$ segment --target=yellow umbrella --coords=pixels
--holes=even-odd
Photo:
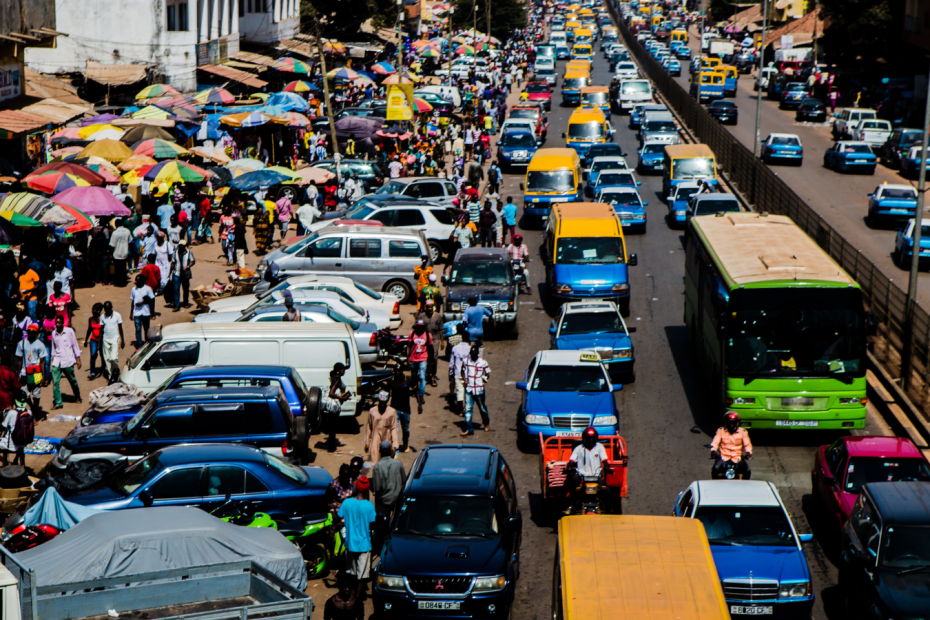
[[[142,179],[138,174],[137,170],[133,169],[123,174],[121,178],[121,182],[128,185],[137,185],[141,183]]]
[[[133,151],[125,144],[117,140],[105,139],[94,142],[83,149],[78,155],[79,158],[95,156],[114,163],[119,163],[133,156]]]
[[[301,177],[299,174],[292,170],[281,166],[272,166],[262,169],[264,170],[277,172],[284,175],[289,177],[291,179],[300,179]]]
[[[110,124],[95,124],[82,127],[78,130],[79,139],[86,140],[99,131],[108,129],[112,129],[116,131],[123,132],[123,129],[114,126]]]
[[[159,163],[155,159],[146,155],[139,154],[135,154],[118,165],[119,170],[129,171],[144,167],[145,166],[151,166]]]

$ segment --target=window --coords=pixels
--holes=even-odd
[[[265,400],[258,402],[250,402],[244,403],[244,407],[245,429],[247,434],[251,435],[268,434],[274,432],[274,423],[269,405]],[[289,411],[289,407],[285,401],[283,408],[284,411]]]
[[[276,378],[251,378],[245,377],[235,378],[224,377],[220,378],[210,378],[204,379],[192,378],[178,381],[171,389],[190,388],[251,387],[281,386],[280,380]]]
[[[440,224],[450,226],[454,226],[455,224],[454,216],[446,209],[430,209],[431,214]]]
[[[388,209],[377,212],[367,219],[381,222],[385,226],[391,226],[394,218],[395,211],[391,209]]]
[[[458,192],[456,186],[452,182],[444,181],[443,184],[447,196],[456,196]]]
[[[195,421],[195,437],[228,435],[244,435],[246,426],[244,416],[244,403],[229,403],[206,404],[198,406],[194,417]]]
[[[692,495],[692,491],[689,489],[683,493],[681,498],[678,503],[678,516],[688,516],[686,513],[690,507],[689,504],[691,503]]]
[[[847,451],[842,442],[838,440],[827,450],[825,455],[828,468],[831,473],[838,481],[842,482],[847,455]]]
[[[395,226],[401,227],[408,226],[421,226],[425,225],[425,219],[422,213],[416,209],[405,209],[397,211]]]
[[[268,492],[267,487],[255,476],[246,469],[245,476],[245,493],[249,494],[258,493],[264,493]]]
[[[153,422],[151,426],[154,432],[155,437],[160,438],[171,438],[185,439],[193,437],[193,422],[192,417],[193,411],[193,407],[189,406],[168,406],[160,409],[156,412]]]
[[[168,31],[173,31],[177,30],[176,23],[176,6],[172,5],[167,7],[167,27]]]
[[[378,239],[359,239],[351,238],[350,245],[349,256],[355,258],[381,258],[381,241]],[[327,290],[331,289],[345,298],[344,292],[332,287],[320,287]]]
[[[170,4],[166,5],[167,27],[167,31],[186,31],[189,29],[188,22],[188,5],[187,0],[169,0]]]
[[[201,467],[195,467],[169,472],[157,481],[149,488],[149,492],[153,499],[158,500],[164,499],[191,498],[200,496]]]
[[[419,245],[416,241],[389,241],[389,256],[393,258],[418,258],[423,254]]]
[[[245,493],[245,473],[242,468],[233,466],[214,466],[207,469],[205,496],[224,496],[228,493],[232,495],[237,495]]]
[[[199,342],[180,342],[168,342],[163,344],[147,361],[147,365],[153,368],[177,368],[196,364],[199,358]]]
[[[316,241],[308,246],[308,251],[305,255],[312,258],[340,258],[342,254],[342,237],[327,237]]]
[[[443,197],[444,195],[443,189],[441,183],[437,182],[426,182],[417,184],[416,187],[419,188],[419,198],[426,199],[438,197]]]
[[[871,551],[876,555],[878,547],[878,535],[880,532],[880,522],[870,502],[866,499],[865,495],[861,495],[851,515],[850,520],[860,543]]]

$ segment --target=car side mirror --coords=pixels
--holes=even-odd
[[[670,202],[674,201],[674,196],[672,195],[670,195],[666,197],[666,201],[669,202]]]
[[[823,481],[825,485],[830,486],[835,486],[836,482],[835,478],[831,475],[825,474],[823,477]]]
[[[519,189],[522,191],[525,191],[524,183],[521,182],[519,185]]]
[[[150,360],[146,359],[141,366],[141,369],[146,372],[150,371],[152,367],[151,364]]]
[[[522,528],[522,516],[518,514],[511,516],[508,520],[507,525],[507,529],[509,533],[514,534],[519,533]]]
[[[145,507],[151,507],[154,501],[152,495],[146,490],[140,493],[138,497]]]
[[[872,193],[867,193],[867,196],[870,197],[874,197],[874,194]]]
[[[527,390],[528,386],[526,382],[517,382],[516,385],[516,389],[521,390]]]
[[[628,153],[622,152],[619,154],[623,157],[626,157]]]
[[[840,115],[839,113],[835,113],[834,112],[833,117],[838,119],[839,117],[840,119]]]
[[[564,131],[561,135],[561,136],[564,140],[566,138],[566,134]]]
[[[637,327],[635,326],[631,326],[627,328],[628,333],[634,333],[637,331]]]
[[[620,384],[615,384],[611,386],[611,392],[618,392],[622,391],[624,385]]]
[[[637,266],[638,264],[638,259],[637,254],[633,253],[629,255],[628,265],[631,266]]]
[[[643,207],[648,206],[648,202],[643,202],[642,205]]]
[[[556,328],[554,322],[551,322],[550,325],[549,330],[549,334],[550,334],[554,335],[556,332]]]
[[[641,182],[638,182],[637,180],[636,185],[637,186],[641,186]]]

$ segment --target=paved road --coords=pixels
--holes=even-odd
[[[776,101],[763,98],[760,128],[760,141],[771,133],[794,133],[800,137],[804,148],[804,161],[801,167],[771,166],[779,176],[822,217],[906,292],[908,273],[893,264],[891,258],[895,236],[894,227],[878,230],[869,228],[864,221],[868,203],[867,195],[882,183],[912,183],[897,172],[879,164],[873,176],[841,174],[822,167],[824,152],[834,145],[831,132],[832,118],[823,124],[795,122],[795,110],[780,110]],[[738,123],[727,127],[737,139],[751,150],[753,146],[755,127],[756,94],[752,87],[754,75],[740,75],[735,102],[739,111]],[[919,303],[930,311],[930,273],[920,273]],[[683,61],[682,74],[676,81],[687,90],[689,86],[688,64]],[[699,43],[692,28],[690,46],[695,54],[699,49]]]
[[[683,268],[682,232],[668,229],[664,221],[665,205],[660,201],[661,177],[642,177],[641,193],[648,204],[648,234],[629,238],[629,249],[639,255],[639,266],[631,268],[632,303],[629,324],[639,328],[635,334],[637,380],[617,395],[621,415],[620,430],[630,446],[629,499],[623,503],[625,514],[669,515],[676,494],[694,480],[708,478],[711,463],[704,445],[718,426],[718,417],[705,406],[707,399],[690,355],[685,327],[682,322]],[[522,550],[522,571],[514,613],[515,618],[541,620],[549,615],[555,524],[540,515],[539,454],[523,454],[516,448],[515,418],[520,400],[513,383],[520,380],[531,357],[538,350],[548,348],[548,328],[552,309],[542,301],[545,297],[544,277],[538,249],[542,239],[540,231],[523,231],[535,258],[529,265],[535,294],[523,296],[520,306],[520,338],[516,341],[490,342],[485,349],[493,374],[487,393],[494,432],[477,434],[473,441],[497,445],[515,471],[525,523]],[[790,431],[784,435],[754,436],[757,446],[753,467],[756,478],[776,482],[800,532],[812,532],[808,519],[817,512],[810,507],[810,472],[815,446],[831,441],[834,436]],[[837,570],[818,541],[825,535],[815,528],[815,541],[805,548],[812,572],[817,599],[814,618],[841,618],[835,594]],[[550,118],[549,147],[559,146],[572,109],[560,107],[558,94]],[[612,121],[617,132],[615,138],[635,164],[636,137],[627,127],[628,117],[615,115]],[[506,175],[501,195],[519,197],[522,176]],[[610,75],[600,54],[593,72],[594,84],[609,84]],[[456,420],[445,412],[439,434],[447,442]],[[867,432],[882,432],[872,414]]]

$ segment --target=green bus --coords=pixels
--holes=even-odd
[[[866,410],[866,319],[859,285],[787,217],[752,213],[722,213],[690,218],[686,235],[686,249],[684,317],[698,364],[707,377],[720,406],[740,413],[745,427],[765,429],[864,429]]]

